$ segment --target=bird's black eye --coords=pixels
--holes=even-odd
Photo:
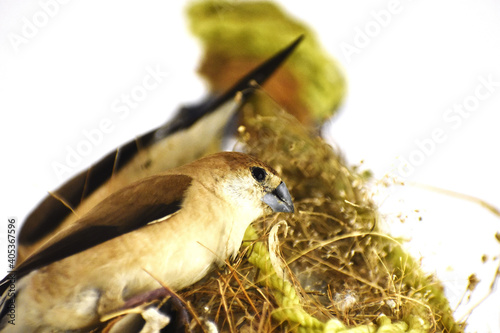
[[[253,178],[259,182],[261,182],[265,179],[267,174],[265,170],[259,167],[253,167],[252,166],[251,171]]]

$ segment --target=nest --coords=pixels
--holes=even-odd
[[[268,332],[272,331],[327,332],[460,332],[463,328],[454,321],[440,283],[420,270],[419,266],[403,249],[398,241],[379,231],[378,224],[380,217],[366,187],[368,175],[346,165],[338,152],[318,137],[307,130],[291,116],[283,111],[265,93],[259,92],[243,107],[242,125],[238,130],[243,150],[264,160],[280,173],[294,198],[296,213],[291,216],[279,214],[255,222],[247,231],[240,255],[234,262],[228,262],[226,267],[178,294],[193,316],[190,327],[195,331],[211,331],[215,327],[222,332]]]
[[[436,331],[459,332],[464,330],[454,320],[441,284],[433,277],[422,272],[419,264],[404,251],[400,242],[381,231],[379,224],[381,218],[367,188],[370,174],[346,165],[341,155],[308,128],[328,118],[342,99],[345,91],[345,81],[338,65],[325,54],[309,28],[269,1],[234,2],[213,0],[195,2],[190,7],[191,30],[200,38],[205,50],[201,72],[216,91],[224,88],[221,82],[231,61],[239,67],[250,58],[263,57],[270,45],[285,44],[300,34],[306,35],[305,43],[282,69],[293,74],[282,78],[277,75],[274,81],[285,82],[276,89],[268,84],[269,94],[280,103],[275,103],[267,93],[257,92],[243,107],[239,131],[240,149],[265,161],[281,174],[294,199],[296,214],[275,215],[256,222],[248,229],[238,260],[227,264],[225,271],[219,271],[179,294],[193,314],[192,328],[203,331],[213,326],[224,332],[312,331],[333,332],[432,332]],[[312,120],[293,110],[298,105],[306,105],[306,112]],[[280,105],[284,106],[294,117],[282,110]],[[203,327],[207,320],[214,325]]]

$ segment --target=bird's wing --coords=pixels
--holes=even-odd
[[[262,85],[291,53],[302,40],[302,35],[286,48],[280,51],[248,74],[224,93],[216,98],[212,96],[198,105],[182,108],[170,122],[145,134],[138,138],[129,142],[106,156],[87,170],[81,172],[44,199],[27,218],[23,224],[19,236],[19,242],[20,246],[33,244],[40,241],[58,228],[65,219],[79,206],[81,202],[92,194],[118,172],[133,163],[143,163],[134,159],[140,151],[153,145],[163,140],[170,140],[174,134],[188,130],[232,100],[237,93],[241,91],[245,92],[255,84]],[[173,168],[187,161],[170,162]],[[175,159],[169,153],[163,154],[164,158]],[[217,126],[224,127],[225,124],[217,124]],[[214,127],[211,123],[206,127]],[[200,146],[192,144],[193,148]],[[206,137],[204,141],[209,141]]]
[[[34,270],[88,249],[109,240],[142,227],[156,220],[163,218],[180,210],[185,193],[191,184],[192,178],[188,176],[175,174],[150,177],[140,181],[117,192],[107,198],[74,224],[58,233],[53,237],[37,251],[20,264],[15,270],[16,278],[20,278]]]

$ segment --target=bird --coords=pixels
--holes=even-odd
[[[112,151],[86,170],[82,171],[45,197],[28,216],[21,227],[18,239],[18,263],[23,261],[38,248],[59,231],[73,224],[83,215],[109,195],[127,185],[142,178],[150,176],[195,160],[207,154],[209,148],[231,120],[246,97],[253,92],[255,86],[262,85],[280,66],[302,41],[304,36],[300,36],[289,45],[279,51],[247,74],[226,91],[217,96],[210,96],[198,104],[181,108],[172,120],[161,126],[152,130]]]
[[[222,266],[227,258],[234,258],[239,250],[247,227],[258,218],[275,212],[294,213],[293,200],[284,182],[274,169],[253,156],[237,152],[220,152],[197,160],[193,162],[135,182],[110,195],[68,228],[59,232],[1,281],[4,295],[3,306],[9,305],[5,290],[15,276],[15,326],[8,322],[10,318],[6,315],[2,320],[2,332],[60,331],[88,329],[99,322],[101,317],[121,307],[128,300],[139,294],[162,287],[159,281],[173,290],[180,290],[198,281],[215,267]]]

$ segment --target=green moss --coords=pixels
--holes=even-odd
[[[423,316],[431,317],[432,321],[437,321],[444,332],[462,332],[463,328],[461,324],[456,323],[454,319],[442,285],[435,277],[429,274],[425,274],[420,268],[417,262],[399,246],[389,249],[386,259],[395,268],[394,273],[399,281],[409,290],[410,296],[422,300],[422,303],[417,303],[409,304],[407,310],[409,319],[413,315],[417,313]]]
[[[269,56],[269,50],[276,46],[283,47],[301,35],[305,35],[305,39],[284,66],[291,71],[300,84],[299,92],[300,97],[307,109],[311,111],[317,121],[321,122],[330,117],[339,106],[346,92],[346,82],[338,64],[322,49],[313,31],[304,24],[293,18],[272,2],[260,1],[198,1],[193,3],[187,8],[191,31],[201,40],[206,55],[223,55],[228,58],[237,58],[252,57],[260,59]]]

